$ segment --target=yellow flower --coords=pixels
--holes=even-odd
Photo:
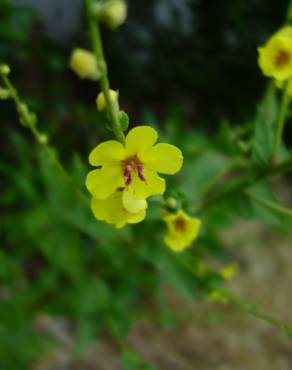
[[[220,274],[223,278],[225,280],[229,280],[233,278],[236,273],[236,272],[238,268],[238,264],[235,262],[234,262],[227,265],[220,270]]]
[[[97,97],[96,101],[97,107],[99,111],[103,111],[106,107],[106,100],[103,92],[101,92]],[[118,97],[118,92],[113,90],[110,90],[110,97],[114,104],[115,102],[116,104]]]
[[[273,36],[270,38],[265,46],[258,48],[259,56],[259,65],[262,70],[263,74],[269,77],[273,77],[281,81],[288,79],[292,76],[292,27],[285,27],[279,31]]]
[[[173,145],[161,143],[155,145],[158,135],[154,129],[148,126],[138,126],[129,131],[126,137],[124,145],[117,141],[113,140],[107,141],[98,145],[90,154],[89,159],[90,164],[99,168],[90,172],[87,177],[86,182],[87,187],[95,199],[106,199],[118,189],[126,189],[131,195],[137,199],[145,199],[152,195],[159,194],[163,194],[165,190],[165,181],[156,173],[173,174],[180,170],[183,161],[183,157],[181,151]]]
[[[100,73],[98,69],[97,62],[95,56],[89,51],[79,48],[75,48],[77,49],[74,49],[71,55],[70,62],[70,66],[73,71],[81,78],[83,79],[87,78],[95,80],[99,79],[100,75]]]
[[[210,302],[214,302],[227,303],[228,301],[225,295],[219,290],[214,290],[209,294],[208,298]]]
[[[179,252],[190,246],[193,241],[197,238],[201,224],[201,222],[199,219],[191,217],[181,210],[174,214],[169,213],[165,216],[164,220],[167,224],[168,232],[165,236],[164,240],[167,246],[169,246],[173,251]]]
[[[147,203],[145,199],[137,199],[132,196],[129,192],[121,190],[117,190],[111,195],[106,199],[100,199],[92,198],[91,205],[92,210],[95,216],[98,220],[113,224],[118,228],[124,227],[126,223],[134,224],[141,221],[145,218],[147,206]]]

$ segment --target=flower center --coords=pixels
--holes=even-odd
[[[287,51],[283,50],[279,50],[278,54],[276,55],[275,60],[274,62],[276,67],[281,67],[286,64],[290,62],[291,57],[289,53]]]
[[[123,173],[126,185],[130,185],[132,181],[132,177],[133,173],[137,175],[138,176],[140,180],[145,181],[145,178],[143,174],[143,164],[140,160],[137,155],[134,155],[122,161]]]
[[[184,218],[180,217],[179,217],[174,220],[174,227],[177,232],[184,232],[186,229],[186,222]]]

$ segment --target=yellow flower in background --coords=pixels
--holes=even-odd
[[[214,302],[227,303],[228,301],[227,297],[223,293],[222,291],[218,290],[214,290],[209,294],[208,299],[210,302]]]
[[[277,32],[275,35],[270,38],[265,46],[258,48],[259,56],[259,65],[262,70],[263,74],[269,77],[273,77],[277,80],[284,81],[292,76],[292,27],[285,27]]]
[[[167,225],[168,232],[165,236],[164,240],[167,246],[169,246],[173,251],[179,252],[190,246],[192,242],[196,239],[199,233],[201,222],[199,219],[191,217],[181,210],[174,214],[169,213],[163,218]]]
[[[105,110],[106,106],[106,100],[103,92],[101,92],[97,97],[96,102],[98,110],[101,111]],[[115,103],[116,103],[118,99],[118,92],[113,90],[110,90],[110,97],[114,104]]]
[[[96,59],[93,53],[84,49],[79,48],[75,48],[77,49],[74,49],[71,55],[70,62],[70,67],[80,78],[84,79],[86,78],[96,80],[100,78],[100,72],[99,72]]]
[[[95,199],[105,199],[112,195],[118,189],[124,189],[136,199],[145,199],[152,195],[159,194],[163,194],[165,190],[165,180],[160,177],[157,173],[170,174],[174,174],[179,171],[182,165],[183,159],[181,151],[176,147],[172,145],[164,143],[155,144],[157,140],[158,136],[157,132],[152,128],[148,126],[138,126],[129,131],[126,137],[124,144],[114,140],[107,141],[100,144],[90,153],[89,160],[90,164],[99,168],[90,172],[87,177],[86,182],[86,186]]]
[[[236,262],[232,262],[224,267],[220,270],[220,274],[223,278],[225,280],[231,280],[235,275],[238,269],[238,264]]]
[[[95,217],[97,219],[114,225],[118,228],[122,228],[127,223],[133,224],[141,221],[145,218],[147,206],[147,201],[144,199],[136,199],[128,192],[120,189],[116,191],[106,199],[100,199],[92,198],[91,203],[91,207]]]

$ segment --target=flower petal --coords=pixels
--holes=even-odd
[[[123,206],[126,210],[127,211],[134,214],[146,209],[147,207],[147,201],[144,199],[137,199],[128,191],[123,191],[122,200]]]
[[[130,217],[129,217],[127,221],[129,224],[133,224],[141,222],[145,218],[146,214],[146,209],[144,209],[137,213],[133,214],[132,213]]]
[[[165,143],[161,143],[154,146],[147,152],[143,155],[141,159],[144,163],[146,167],[155,171],[166,174],[173,174],[177,172],[181,169],[183,161],[183,156],[181,151],[176,146],[169,144]]]
[[[129,191],[132,193],[135,198],[140,199],[146,198],[152,195],[159,194],[163,194],[165,191],[165,180],[160,177],[156,172],[147,169],[143,169],[143,174],[145,181],[142,180],[136,175],[132,177],[132,182],[129,187]]]
[[[127,212],[123,209],[121,201],[121,192],[116,192],[107,199],[100,199],[92,198],[91,203],[91,208],[96,218],[101,221],[104,221],[111,224],[120,225],[119,227],[123,227],[125,225],[127,218]]]
[[[123,206],[122,202],[123,192],[117,191],[106,199],[100,199],[92,198],[91,203],[91,208],[95,216],[98,220],[107,222],[107,223],[115,225],[118,228],[122,228],[127,223],[137,223],[141,221],[145,218],[146,214],[146,209],[143,209],[136,213],[131,213],[126,211]]]
[[[87,176],[86,181],[86,186],[90,193],[96,198],[100,199],[104,199],[111,195],[115,191],[119,188],[124,186],[124,180],[122,174],[121,168],[118,166],[107,166],[107,167],[91,171]]]
[[[95,147],[91,152],[89,156],[89,163],[94,166],[103,166],[109,164],[115,164],[119,162],[125,158],[125,149],[123,145],[119,142],[114,140],[110,140],[102,143]]]
[[[134,155],[138,153],[142,153],[147,150],[151,148],[155,143],[157,141],[158,135],[157,133],[152,127],[148,126],[138,126],[129,131],[127,135],[125,143],[126,151],[126,156],[130,156]]]
[[[190,246],[191,242],[192,241],[187,241],[186,239],[175,236],[177,235],[170,234],[166,234],[164,237],[164,241],[166,245],[174,251],[176,252],[180,252],[184,250],[186,248]]]

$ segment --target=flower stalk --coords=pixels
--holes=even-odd
[[[117,109],[116,104],[112,101],[110,93],[110,85],[107,70],[107,66],[104,54],[100,32],[99,26],[96,20],[93,15],[92,0],[85,0],[85,6],[88,22],[91,41],[93,51],[97,60],[99,70],[101,74],[100,81],[100,85],[106,101],[106,107],[108,115],[110,119],[113,132],[119,142],[124,143],[125,138],[119,119],[119,113]]]
[[[36,126],[37,122],[37,118],[35,114],[29,111],[27,106],[20,98],[17,91],[9,79],[8,74],[2,73],[0,68],[0,76],[5,86],[9,92],[11,97],[15,104],[17,111],[19,115],[21,124],[29,129],[32,133],[36,140],[43,148],[48,158],[55,166],[63,177],[63,179],[69,183],[73,185],[74,181],[60,162],[57,157],[55,152],[48,143],[48,138],[46,134],[40,132]],[[76,187],[75,191],[80,200],[88,205],[88,198],[81,190]]]
[[[276,131],[273,145],[272,156],[272,164],[275,164],[277,161],[278,154],[281,143],[281,139],[282,139],[285,121],[289,104],[290,100],[288,93],[288,83],[286,80],[284,87],[282,95],[278,117],[276,128]]]

